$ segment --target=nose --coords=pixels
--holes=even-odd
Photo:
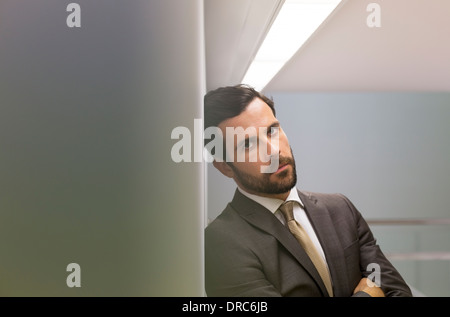
[[[279,139],[277,136],[276,138],[272,138],[268,139],[268,142],[270,150],[269,154],[272,155],[279,155],[280,151],[279,143]]]
[[[272,161],[274,157],[279,157],[280,153],[279,138],[277,133],[275,136],[268,136],[266,135],[260,138],[259,152],[260,160],[263,162],[267,162]]]
[[[260,168],[262,173],[273,173],[278,170],[279,164],[279,160],[280,154],[278,138],[274,139],[275,138],[265,138],[265,143],[266,150],[261,151],[262,145],[260,148],[260,158],[262,162],[269,162],[269,165],[262,165]]]

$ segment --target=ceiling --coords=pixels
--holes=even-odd
[[[241,81],[245,73],[263,40],[279,10],[284,2],[283,0],[204,0],[205,22],[205,47],[207,88],[208,90],[216,88],[220,86],[237,84]]]
[[[450,0],[344,0],[330,16],[263,90],[273,92],[340,91],[450,91]],[[205,0],[205,36],[207,89],[240,83],[266,33],[283,2],[282,0]],[[379,3],[381,10],[381,26],[372,28],[367,26],[366,20],[370,13],[366,8],[372,2]]]

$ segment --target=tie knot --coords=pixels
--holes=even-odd
[[[288,222],[294,219],[293,210],[294,201],[288,201],[284,203],[279,207],[279,208],[287,222]]]

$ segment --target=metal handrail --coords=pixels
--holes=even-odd
[[[394,253],[387,253],[386,256],[387,257],[391,260],[418,260],[422,261],[435,260],[439,260],[450,261],[450,252],[406,252],[402,253],[396,252]]]
[[[422,219],[368,219],[367,222],[370,225],[450,225],[450,219],[448,218],[424,218]]]
[[[370,225],[450,225],[450,218],[424,218],[422,219],[370,219],[366,221]],[[426,252],[397,252],[387,253],[386,256],[391,260],[418,260],[422,261],[431,260],[439,260],[450,261],[450,252],[437,252],[430,251]]]

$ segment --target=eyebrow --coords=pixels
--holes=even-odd
[[[278,120],[274,122],[267,128],[270,129],[276,127],[280,127],[280,123]]]

